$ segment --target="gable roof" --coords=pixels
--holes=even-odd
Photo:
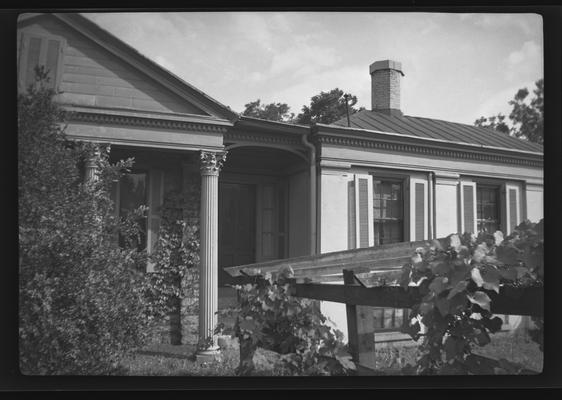
[[[29,13],[20,16],[18,22],[24,21],[44,15],[51,15],[76,30],[133,67],[148,75],[159,83],[185,100],[194,104],[211,115],[234,122],[240,115],[229,108],[188,83],[142,54],[101,27],[79,13],[55,13],[49,14]]]
[[[543,146],[535,143],[525,141],[491,129],[435,119],[409,116],[393,116],[370,110],[364,110],[350,115],[350,127],[367,130],[441,140],[453,143],[462,143],[515,150],[543,153]],[[347,117],[330,124],[338,126],[347,127]]]

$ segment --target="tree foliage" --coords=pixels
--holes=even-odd
[[[347,113],[346,106],[349,111],[349,115],[364,109],[354,107],[357,102],[357,97],[350,94],[347,95],[347,107],[344,95],[344,91],[338,88],[334,88],[328,92],[322,92],[312,97],[309,105],[302,106],[302,111],[296,118],[296,122],[300,124],[306,124],[317,123],[330,124],[342,118],[346,117]]]
[[[472,348],[490,343],[490,334],[499,331],[503,320],[491,313],[491,300],[486,291],[494,291],[498,293],[502,285],[530,286],[543,284],[543,266],[544,242],[542,221],[536,224],[526,221],[520,225],[505,240],[501,232],[459,235],[455,234],[441,240],[434,240],[431,245],[417,249],[412,261],[403,267],[402,286],[418,286],[424,296],[419,304],[412,306],[411,323],[403,328],[415,340],[422,338],[421,353],[416,366],[406,367],[405,372],[419,374],[489,374],[511,372],[518,373],[524,368],[504,360],[492,365],[483,365],[472,354]],[[536,341],[542,346],[542,318],[537,323]]]
[[[511,120],[512,127],[510,128],[505,121],[505,116],[501,114],[487,118],[482,116],[474,122],[475,126],[490,128],[536,143],[543,144],[544,136],[544,80],[540,79],[535,82],[534,97],[529,100],[529,91],[526,87],[518,90],[513,99],[509,101],[509,105],[513,107],[508,118]]]
[[[513,132],[515,136],[526,139],[532,142],[542,144],[544,139],[544,80],[542,79],[535,82],[534,97],[527,103],[525,101],[529,95],[528,89],[524,88],[520,89],[509,103],[513,108],[509,117],[513,121],[514,125]]]
[[[272,121],[287,122],[292,122],[294,118],[294,113],[290,113],[290,107],[285,103],[279,103],[261,104],[261,99],[256,99],[258,100],[245,104],[245,109],[242,114],[248,116]]]
[[[150,317],[146,312],[143,277],[139,270],[146,265],[146,254],[137,250],[134,244],[138,229],[135,219],[144,216],[145,208],[140,208],[126,220],[119,220],[113,216],[113,203],[109,196],[111,184],[133,164],[131,159],[112,164],[108,160],[109,149],[102,147],[95,161],[99,171],[98,179],[84,184],[80,167],[85,158],[95,154],[93,145],[67,141],[62,126],[66,114],[53,102],[54,91],[45,87],[46,72],[38,67],[36,85],[31,86],[27,92],[18,96],[19,288],[19,332],[20,368],[23,374],[105,374],[113,371],[127,351],[143,344],[146,339]],[[116,244],[119,232],[129,245],[122,249]]]
[[[474,125],[478,127],[488,128],[496,130],[503,133],[510,134],[510,127],[506,124],[505,119],[505,115],[498,113],[497,115],[486,118],[482,116],[477,120],[475,121]]]

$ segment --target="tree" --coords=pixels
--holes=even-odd
[[[272,121],[287,122],[291,122],[294,118],[294,113],[290,113],[290,107],[285,103],[279,103],[261,104],[261,100],[257,99],[256,101],[245,104],[245,109],[242,115],[258,118]]]
[[[309,106],[302,106],[302,112],[296,117],[296,122],[300,124],[309,124],[313,122],[327,124],[332,123],[347,116],[346,104],[346,100],[344,96],[344,91],[338,88],[335,88],[328,92],[322,92],[312,97]],[[348,100],[349,115],[365,109],[362,107],[358,109],[354,107],[357,102],[357,97],[350,94],[347,96]]]
[[[104,374],[113,373],[127,352],[144,344],[149,331],[150,316],[146,314],[145,277],[139,270],[146,265],[146,253],[138,251],[134,243],[139,231],[136,219],[143,216],[144,208],[140,208],[123,221],[114,217],[110,189],[113,182],[133,164],[132,159],[110,164],[108,160],[108,149],[102,147],[95,158],[99,173],[97,180],[84,183],[80,166],[86,157],[91,157],[95,148],[91,144],[67,141],[62,126],[66,115],[53,101],[54,91],[45,85],[47,75],[43,69],[37,68],[37,82],[24,94],[18,95],[18,174],[19,258],[19,334],[20,368],[23,374]],[[117,238],[120,233],[125,239],[125,248],[119,247]]]
[[[475,121],[474,125],[478,127],[490,128],[504,133],[509,134],[510,130],[509,126],[504,122],[505,116],[498,112],[497,116],[487,117],[489,118],[481,117]]]
[[[516,137],[523,138],[535,143],[543,144],[544,136],[544,80],[542,79],[535,82],[534,96],[529,103],[524,102],[529,94],[528,88],[521,88],[509,103],[513,108],[510,117],[514,124],[513,132]]]
[[[544,124],[544,80],[540,79],[535,82],[534,96],[530,101],[526,101],[529,95],[529,90],[526,88],[519,89],[512,100],[508,101],[512,108],[509,117],[512,124],[511,128],[504,122],[505,116],[501,114],[487,118],[482,116],[474,122],[475,126],[490,128],[536,143],[543,144]]]

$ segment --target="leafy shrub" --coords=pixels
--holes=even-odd
[[[404,372],[422,374],[440,374],[481,373],[483,368],[470,353],[473,346],[484,346],[490,342],[489,334],[499,331],[502,325],[501,318],[493,316],[490,311],[491,300],[485,290],[499,291],[501,285],[523,286],[542,285],[543,279],[543,222],[535,224],[525,220],[504,240],[502,232],[458,235],[454,234],[442,240],[434,240],[430,246],[418,248],[411,262],[403,266],[402,286],[418,286],[423,297],[421,302],[412,308],[411,323],[404,329],[415,340],[424,337],[420,346],[421,353],[416,366],[406,368]],[[504,359],[495,371],[521,371],[519,367],[511,365]],[[542,331],[538,331],[537,338],[542,337]],[[485,366],[486,371],[495,370]]]
[[[341,332],[335,331],[325,324],[326,319],[321,313],[318,306],[312,300],[293,297],[289,291],[291,271],[284,269],[277,278],[268,273],[264,279],[257,280],[255,284],[236,285],[239,296],[240,309],[236,310],[237,314],[233,336],[239,339],[241,355],[237,375],[250,375],[254,373],[253,356],[258,347],[280,353],[281,368],[278,372],[284,375],[345,375],[355,368],[343,345]]]
[[[145,208],[141,208],[124,220],[115,219],[109,193],[113,182],[132,165],[132,159],[109,164],[109,147],[102,147],[98,152],[92,144],[67,141],[63,129],[65,114],[53,101],[54,91],[45,87],[45,70],[37,69],[37,84],[18,96],[19,283],[19,335],[20,367],[23,374],[107,374],[112,372],[126,352],[143,344],[150,319],[146,308],[144,277],[139,271],[146,267],[146,253],[137,251],[135,244],[140,231],[134,219],[144,217]],[[85,159],[97,153],[96,162],[99,173],[96,180],[84,184],[80,167]],[[128,247],[119,248],[117,238],[120,233],[126,240]]]

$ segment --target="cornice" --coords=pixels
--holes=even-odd
[[[98,113],[94,112],[71,111],[68,117],[69,121],[75,121],[91,123],[103,125],[117,125],[174,130],[186,132],[186,131],[225,134],[227,131],[227,126],[210,123],[180,120],[150,117],[143,117],[131,115]]]
[[[533,156],[501,154],[484,149],[478,151],[466,149],[456,149],[426,144],[416,144],[386,140],[329,135],[317,132],[315,135],[315,140],[322,145],[327,145],[375,149],[387,151],[442,157],[452,159],[471,160],[485,162],[502,163],[513,164],[532,167],[543,167],[543,160],[537,156]]]
[[[267,144],[286,145],[299,147],[299,149],[303,147],[300,136],[290,136],[277,134],[273,134],[261,132],[244,132],[229,130],[224,134],[224,143],[249,142],[262,143]]]

